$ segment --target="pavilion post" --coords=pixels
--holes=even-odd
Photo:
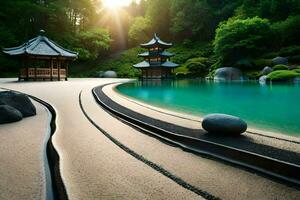
[[[61,78],[60,73],[61,69],[60,71],[61,65],[61,60],[58,60],[57,65],[58,63],[58,81],[60,81],[60,76]]]
[[[66,70],[65,68],[66,72],[65,71],[66,74],[65,81],[68,81],[69,65],[69,63],[70,62],[66,61]]]
[[[51,57],[51,61],[50,72],[50,80],[53,81],[53,60]]]

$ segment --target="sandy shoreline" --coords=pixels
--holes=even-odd
[[[116,87],[117,87],[123,83],[117,83],[111,86],[112,87],[105,88],[105,91],[108,92],[114,91],[117,95],[125,100],[149,109],[158,112],[164,113],[168,115],[178,117],[176,118],[181,118],[186,119],[192,121],[198,122],[200,123],[203,119],[204,115],[200,115],[198,116],[191,114],[185,113],[178,111],[163,108],[158,106],[147,104],[147,103],[131,97],[121,93]],[[248,127],[248,132],[272,137],[277,138],[299,142],[300,142],[300,137],[284,134],[279,132],[269,131],[261,129],[251,126],[252,127]],[[121,101],[113,96],[113,100],[114,100],[121,103]],[[202,126],[198,126],[198,128],[200,127]]]

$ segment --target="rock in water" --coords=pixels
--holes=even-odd
[[[27,117],[31,116],[36,115],[36,109],[27,95],[22,94],[14,92],[8,91],[4,91],[6,92],[0,92],[0,104],[8,105],[16,109],[22,113],[23,117]]]
[[[104,71],[103,77],[106,78],[117,78],[117,73],[114,71],[106,71],[105,73]]]
[[[259,79],[259,83],[263,85],[266,84],[267,80],[267,76],[265,75],[261,76]]]
[[[205,130],[209,133],[220,135],[237,136],[242,134],[243,133],[247,130],[247,124],[241,119],[237,117],[229,115],[223,114],[211,114],[206,116],[205,116],[203,121],[202,124],[203,129]]]
[[[263,75],[267,75],[271,73],[273,70],[271,67],[266,66],[261,72]]]
[[[288,59],[284,57],[276,57],[272,59],[272,63],[275,65],[284,64],[282,65],[287,65],[288,63]]]
[[[239,80],[239,81],[243,80],[243,76],[241,71],[239,69],[231,67],[223,67],[225,68],[220,68],[216,70],[214,80],[217,81],[234,81]]]
[[[10,123],[15,122],[22,120],[22,113],[16,109],[8,105],[0,105],[0,124]]]

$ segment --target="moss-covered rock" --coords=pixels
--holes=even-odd
[[[279,71],[274,71],[267,76],[267,80],[272,81],[288,81],[292,80],[297,77],[300,77],[300,73],[297,72],[292,70],[291,71],[287,70],[277,70]]]
[[[289,69],[287,65],[279,64],[277,66],[276,64],[273,68],[273,71],[284,70],[288,70]]]

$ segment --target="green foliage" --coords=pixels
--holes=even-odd
[[[172,34],[179,38],[190,38],[198,40],[198,41],[211,39],[214,31],[215,25],[211,23],[213,18],[212,13],[209,6],[205,1],[185,0],[174,0],[171,4],[171,23],[170,30]]]
[[[273,68],[274,71],[283,70],[288,70],[288,66],[281,64],[277,64],[279,65],[275,65]]]
[[[270,73],[267,77],[267,80],[276,81],[285,81],[289,80],[293,78],[300,77],[300,73],[299,73],[295,71],[283,70],[278,70],[280,71],[275,71]]]
[[[150,19],[146,17],[138,17],[136,18],[135,18],[133,23],[129,31],[129,43],[134,46],[144,42],[148,40],[151,36],[151,34],[150,27],[151,27],[150,23]]]
[[[289,61],[290,63],[299,64],[300,62],[300,55],[295,55],[297,56],[293,56],[289,57]]]
[[[76,39],[79,41],[75,44],[79,46],[74,49],[78,51],[79,51],[79,59],[84,60],[93,60],[97,58],[104,52],[109,49],[111,40],[108,31],[104,29],[101,29],[97,28],[99,29],[94,29],[87,31],[79,32]]]
[[[140,71],[136,69],[133,68],[133,65],[139,62],[141,62],[141,58],[138,58],[137,55],[143,51],[141,48],[131,48],[133,49],[126,50],[109,58],[93,64],[90,64],[91,68],[81,68],[81,65],[76,67],[80,69],[73,68],[71,72],[73,76],[94,77],[98,77],[99,72],[104,71],[112,70],[117,72],[119,78],[120,77],[124,77],[129,78],[139,77],[140,73]]]
[[[291,56],[300,55],[300,46],[298,46],[294,45],[294,46],[285,47],[280,49],[279,54],[280,56],[285,57]]]
[[[300,74],[300,68],[296,68],[296,69],[291,70],[293,71]]]
[[[272,25],[272,29],[276,37],[274,42],[277,47],[292,45],[300,45],[299,34],[300,36],[300,29],[296,27],[300,27],[300,16],[299,14],[294,16],[289,16],[286,20],[277,22]]]
[[[247,70],[242,73],[251,80],[258,80],[262,75],[261,71],[259,70],[260,71],[254,70]]]
[[[270,68],[273,64],[272,59],[268,59],[260,58],[261,59],[256,59],[253,61],[256,68],[258,69],[262,69],[267,66],[270,66]],[[272,58],[274,58],[273,56]]]
[[[175,71],[176,73],[187,74],[193,74],[193,76],[202,77],[204,77],[209,71],[208,62],[208,58],[200,57],[196,58],[192,58],[186,61],[186,63],[185,63],[177,69]]]
[[[201,57],[208,57],[212,56],[213,52],[213,50],[211,44],[198,42],[194,42],[186,41],[185,43],[181,44],[175,44],[169,51],[177,55],[171,60],[179,64],[183,64],[188,60],[192,58]]]
[[[269,44],[269,40],[271,36],[270,24],[268,20],[256,17],[243,20],[239,19],[235,20],[230,20],[226,22],[220,24],[216,31],[216,35],[214,43],[214,50],[216,54],[224,65],[230,65],[241,59],[248,58],[252,58],[257,56],[266,51],[267,44]]]

